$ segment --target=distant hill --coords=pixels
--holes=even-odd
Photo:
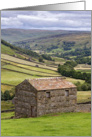
[[[2,38],[3,39],[7,41],[12,43],[20,41],[24,40],[23,41],[27,39],[31,39],[45,37],[54,36],[60,34],[72,33],[71,32],[71,31],[57,30],[42,30],[32,29],[34,30],[30,29],[3,29],[1,30]]]
[[[42,54],[43,53],[48,53],[52,55],[62,54],[67,53],[73,51],[74,51],[75,53],[76,49],[81,49],[81,51],[84,47],[89,48],[91,47],[91,32],[79,31],[74,31],[56,30],[33,30],[15,29],[3,29],[1,30],[2,38],[3,39],[16,46],[27,49],[30,49],[37,52]]]

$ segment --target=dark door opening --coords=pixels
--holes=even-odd
[[[34,106],[31,106],[31,117],[34,117]]]

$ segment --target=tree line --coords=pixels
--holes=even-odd
[[[76,66],[76,62],[74,61],[68,61],[63,65],[58,65],[58,72],[62,75],[67,77],[71,77],[72,78],[85,80],[85,82],[87,85],[89,90],[91,90],[91,74],[89,73],[85,73],[76,71],[74,68]],[[77,86],[78,86],[78,85],[77,84]]]

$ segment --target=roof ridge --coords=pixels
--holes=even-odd
[[[29,79],[25,79],[28,80],[35,80],[48,79],[67,79],[64,77],[45,77],[47,78],[43,77],[45,78],[41,78]]]

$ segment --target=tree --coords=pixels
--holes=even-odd
[[[83,83],[81,87],[83,91],[87,91],[88,89],[88,87],[86,83],[84,83],[84,85]]]
[[[8,90],[7,89],[4,93],[4,100],[9,100],[10,98],[10,94]]]
[[[4,100],[4,94],[1,90],[1,100]]]
[[[42,57],[40,57],[39,60],[39,62],[44,62]]]

